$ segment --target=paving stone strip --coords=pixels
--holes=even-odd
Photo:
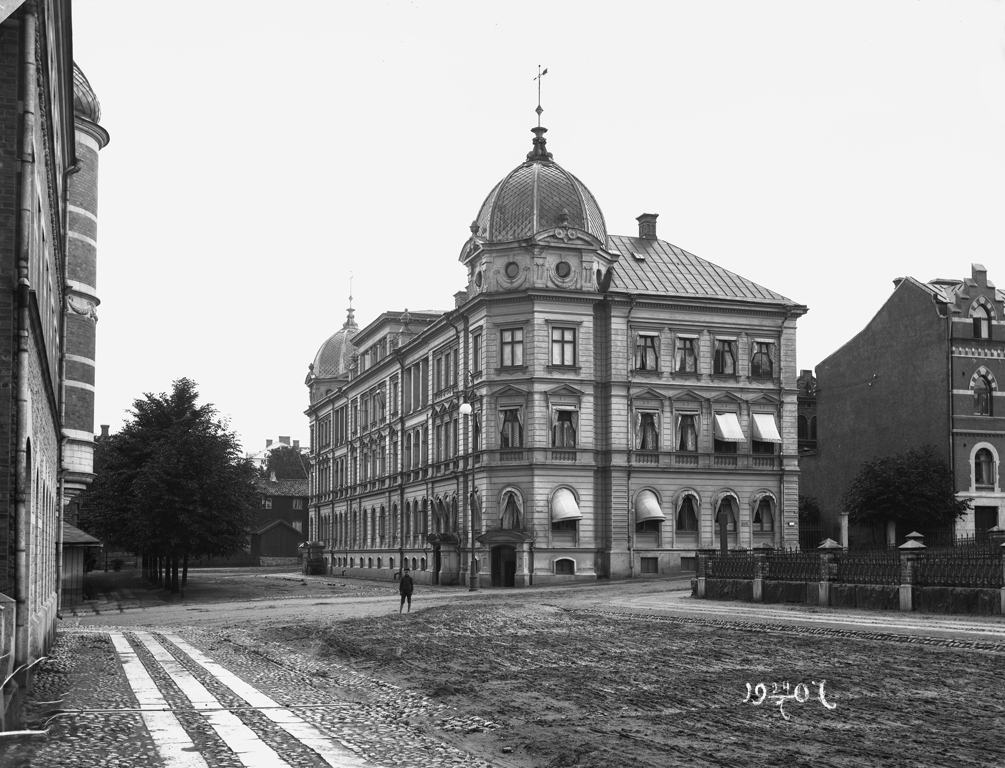
[[[959,639],[857,630],[849,630],[831,627],[817,627],[801,625],[785,625],[753,621],[745,622],[734,619],[722,620],[700,617],[687,616],[643,614],[630,612],[625,610],[609,610],[588,608],[576,609],[561,608],[570,612],[611,616],[618,616],[641,621],[677,623],[745,630],[780,632],[801,635],[814,635],[889,641],[898,643],[931,645],[939,647],[956,648],[1005,653],[1005,642],[997,642]]]
[[[279,647],[267,647],[236,631],[182,629],[91,630],[82,628],[62,631],[61,639],[71,654],[87,645],[113,664],[102,677],[110,684],[79,699],[68,697],[61,714],[51,720],[50,740],[31,761],[17,764],[37,768],[52,766],[53,748],[68,738],[78,742],[81,723],[92,737],[79,740],[80,749],[58,752],[60,766],[164,766],[171,768],[372,768],[402,765],[417,768],[451,765],[489,768],[489,763],[437,738],[431,727],[456,735],[500,727],[482,718],[460,717],[452,707],[361,673]],[[67,660],[66,673],[92,663],[79,656]],[[63,663],[58,648],[51,659],[55,669]]]

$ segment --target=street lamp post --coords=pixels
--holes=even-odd
[[[474,486],[474,466],[470,442],[470,418],[473,409],[468,396],[465,402],[460,405],[460,412],[464,417],[464,443],[465,465],[463,473],[462,492],[470,530],[470,544],[469,563],[470,567],[469,584],[469,592],[474,592],[479,590],[478,576],[475,559],[476,533],[474,514],[474,506],[471,499]],[[469,490],[468,473],[469,466],[471,473],[471,485]]]

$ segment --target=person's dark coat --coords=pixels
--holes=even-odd
[[[414,584],[412,578],[407,572],[401,578],[399,584],[399,594],[403,596],[409,596],[413,594]]]

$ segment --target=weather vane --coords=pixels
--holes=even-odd
[[[540,64],[538,67],[538,75],[533,79],[537,81],[538,87],[538,104],[536,110],[538,117],[538,127],[541,127],[541,114],[543,113],[543,109],[541,105],[541,78],[548,73],[548,69],[546,67],[542,72]]]

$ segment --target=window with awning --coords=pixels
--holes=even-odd
[[[551,510],[552,516],[552,523],[579,520],[583,517],[574,494],[568,488],[562,488],[554,493],[552,500]]]
[[[649,490],[643,490],[638,495],[635,502],[636,522],[639,523],[649,521],[664,521],[666,518],[660,507],[659,501],[654,492]]]
[[[726,442],[744,442],[745,438],[738,420],[737,414],[730,412],[716,413],[714,417],[715,439]]]
[[[774,414],[766,413],[752,413],[753,427],[753,439],[759,441],[773,443],[781,443],[782,441],[776,423]]]

